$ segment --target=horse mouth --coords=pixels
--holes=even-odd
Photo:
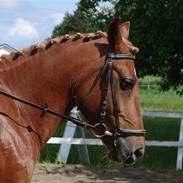
[[[108,156],[110,160],[120,163],[123,163],[128,165],[132,165],[136,163],[137,159],[135,155],[130,155],[129,153],[129,155],[125,157],[119,152],[115,149],[112,150],[111,149],[108,153]]]
[[[123,158],[122,156],[122,162],[129,165],[132,165],[136,163],[137,159],[135,155],[130,155],[125,158],[126,157]]]
[[[142,159],[142,158],[144,154],[144,149],[141,147],[140,147],[133,151],[128,149],[128,150],[123,147],[119,146],[117,146],[113,145],[113,146],[109,148],[108,155],[109,159],[116,162],[121,163],[128,164],[126,165],[131,165],[135,164],[137,160]]]

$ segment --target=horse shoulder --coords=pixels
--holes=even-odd
[[[12,124],[11,120],[1,115],[0,116],[0,176],[2,181],[4,176],[4,180],[14,182],[14,180],[21,180],[23,176],[24,178],[22,179],[27,181],[27,180],[31,181],[31,175],[32,175],[35,164],[35,160],[33,160],[32,155],[32,150],[33,148],[29,140],[26,139],[24,134],[24,138],[20,135],[19,130]],[[12,170],[11,174],[11,178],[4,175],[6,175],[10,168]]]

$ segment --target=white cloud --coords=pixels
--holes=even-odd
[[[22,18],[19,18],[15,19],[13,24],[9,29],[7,33],[7,38],[13,38],[18,36],[19,37],[29,39],[34,39],[39,37],[38,31],[37,30],[32,23]]]
[[[14,8],[18,6],[21,0],[0,0],[0,8]]]
[[[64,14],[63,13],[55,12],[56,13],[52,13],[48,15],[48,18],[52,20],[52,22],[53,20],[55,24],[58,24],[62,22],[64,17]]]

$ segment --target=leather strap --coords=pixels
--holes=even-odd
[[[116,59],[117,60],[124,59],[128,59],[135,60],[135,58],[136,58],[134,54],[130,53],[126,54],[120,54],[108,53],[107,58]]]

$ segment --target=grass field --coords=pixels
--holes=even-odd
[[[159,88],[156,84],[159,82],[159,78],[146,77],[146,78],[140,81],[140,94],[141,102],[143,110],[169,111],[183,111],[183,97],[177,96],[173,91],[165,92],[166,93],[160,92]],[[180,121],[179,119],[158,118],[150,117],[145,117],[144,119],[145,127],[148,132],[147,137],[146,135],[146,140],[178,140]],[[158,147],[146,147],[145,157],[134,166],[142,168],[165,169],[175,169],[177,149],[176,148]],[[105,147],[97,146],[88,146],[91,164],[91,166],[95,166],[120,167],[125,165],[120,165],[112,162],[107,159],[105,152],[106,152]],[[58,145],[47,145],[41,155],[40,161],[43,162],[55,162],[55,161],[59,147]],[[81,163],[79,159],[78,151],[77,150],[77,146],[73,145],[69,157],[69,163],[73,164],[77,163]],[[55,135],[60,137],[63,132],[64,127],[61,127]],[[87,136],[91,138],[91,134],[87,132]],[[83,164],[86,162],[82,162]]]
[[[176,141],[178,139],[180,120],[176,119],[159,118],[145,117],[144,119],[145,125],[146,130],[147,129],[148,133],[146,137],[146,140],[174,140]],[[177,150],[176,148],[156,147],[146,147],[146,150],[145,157],[134,166],[137,167],[144,168],[163,169],[175,169],[176,161],[176,156]],[[106,155],[106,151],[105,147],[99,146],[88,146],[89,153],[91,164],[91,166],[95,166],[100,167],[100,166],[113,167],[123,167],[123,165],[120,165],[109,161]],[[56,158],[58,150],[59,150],[59,145],[47,145],[41,155],[41,157],[40,161],[43,162],[50,162],[55,163]],[[76,145],[72,145],[71,152],[69,156],[69,162],[67,163],[74,164],[81,163],[80,161],[77,147]],[[57,133],[60,134],[62,133],[63,129],[64,128],[60,128]],[[91,137],[91,133],[87,133],[87,137]],[[81,162],[84,164],[86,164],[85,162]],[[55,135],[58,136],[57,134]]]
[[[160,82],[160,78],[154,77],[150,77],[148,76],[144,78],[139,80],[140,91],[141,105],[144,111],[145,110],[166,111],[171,111],[169,112],[178,111],[183,111],[183,96],[180,96],[175,93],[175,91],[171,90],[167,92],[164,92],[160,91],[160,88],[158,84]]]

